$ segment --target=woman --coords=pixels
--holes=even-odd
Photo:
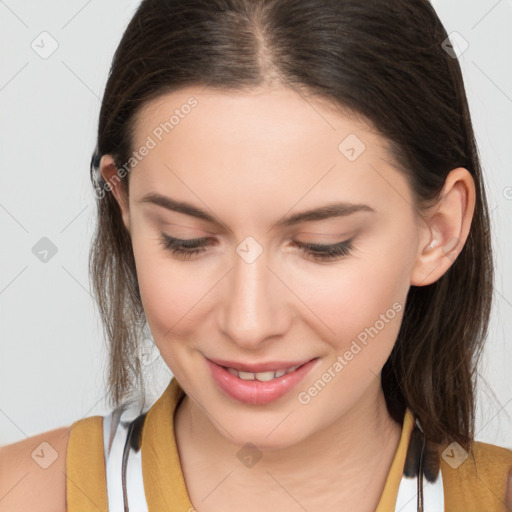
[[[234,510],[467,511],[507,511],[512,507],[512,450],[474,441],[475,374],[486,333],[491,303],[493,273],[486,197],[460,67],[453,53],[445,51],[448,36],[430,4],[425,0],[358,1],[143,0],[127,28],[114,57],[101,108],[97,144],[90,168],[98,206],[98,223],[91,251],[91,275],[110,347],[109,388],[112,414],[85,418],[53,435],[59,446],[61,478],[44,501],[66,510],[230,511]],[[149,408],[133,399],[143,388],[140,344],[146,321],[161,356],[174,376],[161,397]]]

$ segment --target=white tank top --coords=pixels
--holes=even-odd
[[[140,415],[142,411],[133,405],[119,407],[103,418],[103,433],[108,504],[108,512],[125,512],[122,478],[123,455],[131,422]],[[142,475],[141,449],[137,450],[130,446],[128,450],[128,459],[126,467],[126,498],[129,510],[133,512],[149,512],[145,496]]]
[[[110,414],[103,416],[103,431],[105,462],[109,512],[149,512],[145,496],[142,473],[141,450],[134,448],[131,444],[125,448],[130,427],[133,421],[145,412],[134,405],[125,405],[113,410]],[[437,478],[433,483],[423,478],[423,512],[444,512],[444,496],[442,475],[440,469]],[[417,477],[409,478],[404,475],[401,480],[398,491],[395,512],[417,512]],[[123,464],[123,454],[128,457],[126,467],[126,485],[124,490],[122,470]]]

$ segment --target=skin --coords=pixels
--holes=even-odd
[[[22,510],[36,510],[40,512],[66,512],[66,458],[68,441],[70,432],[69,427],[62,427],[36,435],[20,441],[0,447],[0,512],[14,512]],[[47,445],[51,445],[51,449],[47,449]],[[48,458],[52,461],[48,466]]]
[[[409,287],[429,285],[443,275],[460,252],[467,237],[475,205],[474,182],[465,168],[451,170],[439,202],[419,216],[407,178],[393,164],[384,139],[369,124],[318,99],[312,100],[290,89],[274,87],[236,93],[191,86],[149,102],[136,118],[134,149],[141,147],[155,128],[192,96],[199,102],[130,172],[128,198],[113,178],[116,172],[111,155],[103,155],[100,168],[120,206],[124,224],[131,235],[143,305],[157,348],[187,395],[175,416],[175,432],[185,480],[192,503],[200,512],[242,510],[331,510],[370,511],[377,507],[401,434],[401,427],[388,416],[379,376],[396,340]],[[247,405],[224,395],[209,375],[205,357],[251,362],[275,360],[292,361],[317,358],[317,364],[295,389],[267,405]],[[366,328],[375,324],[395,303],[403,307],[308,404],[299,403],[298,394],[308,390]],[[334,201],[368,204],[373,210],[281,228],[276,223],[284,216],[318,207]],[[218,221],[212,223],[140,200],[152,191],[209,211]],[[318,261],[291,242],[332,244],[352,239],[353,249],[349,254],[327,262]],[[186,259],[162,247],[160,232],[182,239],[211,238],[204,252]],[[352,162],[337,147],[350,134],[355,134],[367,148]],[[264,251],[250,264],[235,250],[250,235]],[[248,441],[256,446],[263,457],[252,467],[242,465],[236,454]]]

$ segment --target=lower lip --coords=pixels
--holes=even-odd
[[[294,371],[281,377],[265,382],[254,380],[244,380],[231,374],[223,367],[218,365],[207,359],[206,360],[213,378],[221,390],[228,396],[241,402],[254,405],[265,404],[269,403],[281,397],[299,383],[315,364],[318,358],[316,358],[300,366]]]

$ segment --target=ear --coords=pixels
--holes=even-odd
[[[107,154],[101,157],[100,164],[100,172],[107,185],[106,186],[107,191],[111,191],[119,205],[122,215],[123,222],[127,230],[130,232],[129,202],[128,197],[123,188],[121,181],[121,179],[117,173],[117,167],[113,158],[111,155]]]
[[[421,230],[420,242],[417,257],[411,273],[411,285],[420,286],[428,285],[438,280],[448,269],[460,253],[465,243],[469,233],[474,212],[476,197],[474,180],[466,168],[455,168],[448,174],[438,202],[422,214],[425,223]]]

